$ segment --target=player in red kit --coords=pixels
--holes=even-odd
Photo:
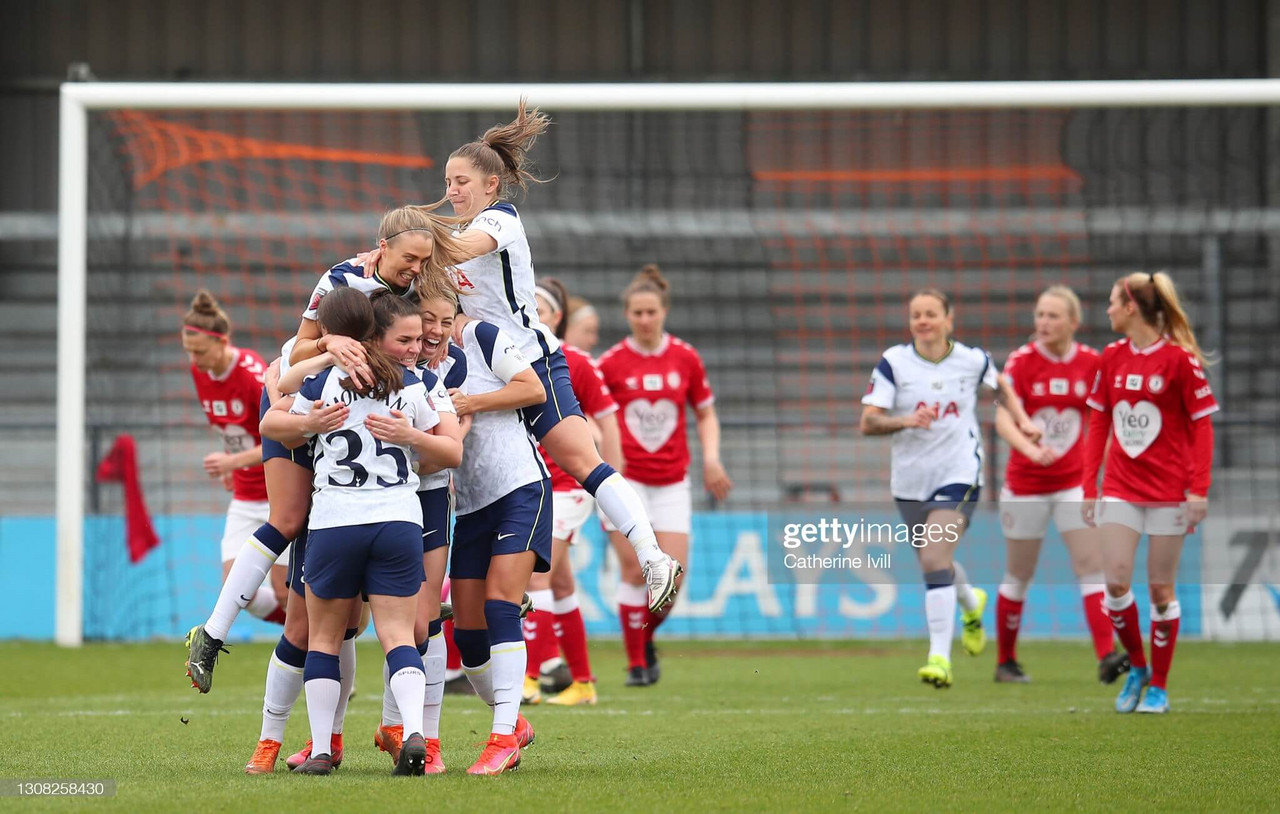
[[[686,430],[686,404],[695,411],[698,436],[702,445],[704,486],[718,501],[726,498],[733,485],[720,460],[720,428],[712,393],[701,358],[692,346],[666,333],[663,326],[670,307],[669,284],[655,265],[645,266],[621,296],[631,335],[605,352],[598,361],[606,383],[622,412],[620,426],[626,478],[642,497],[662,549],[687,564],[691,521],[691,495],[687,473],[690,461]],[[644,579],[634,557],[629,556],[625,538],[615,532],[610,537],[619,555],[621,578],[617,596],[629,667],[627,686],[645,686],[657,682],[660,674],[653,643],[655,629],[665,620],[670,607],[655,613],[646,610]]]
[[[183,320],[182,345],[189,358],[196,392],[208,421],[223,439],[223,451],[208,454],[202,463],[209,477],[219,479],[232,493],[221,548],[224,581],[241,546],[268,517],[268,509],[257,410],[263,389],[266,364],[256,352],[230,345],[230,320],[209,291],[199,290]],[[258,618],[283,623],[287,553],[272,567],[268,581],[248,600],[247,610]]]
[[[579,607],[569,549],[595,508],[595,499],[571,476],[567,474],[544,451],[543,455],[551,474],[553,494],[552,528],[553,550],[550,573],[532,575],[527,589],[535,607],[523,623],[528,655],[524,693],[525,703],[539,703],[542,696],[541,675],[547,691],[556,692],[547,703],[566,706],[595,705],[597,697],[587,651],[585,627]],[[573,390],[598,442],[602,458],[616,469],[623,469],[616,403],[592,357],[564,341],[567,303],[570,299],[564,285],[554,278],[540,278],[534,292],[540,321],[562,341]],[[551,670],[562,650],[571,682],[557,687],[558,668]]]
[[[1022,433],[1007,410],[997,406],[996,429],[1012,448],[1000,500],[1001,518],[1007,545],[1006,574],[999,589],[996,608],[998,651],[995,681],[1019,683],[1029,681],[1016,658],[1016,645],[1026,593],[1033,576],[1044,537],[1051,518],[1065,542],[1081,590],[1084,614],[1099,662],[1099,679],[1110,684],[1128,669],[1127,657],[1115,651],[1111,623],[1103,606],[1104,582],[1100,536],[1081,519],[1083,450],[1089,410],[1085,402],[1100,362],[1100,353],[1073,340],[1081,320],[1080,300],[1070,288],[1061,285],[1048,288],[1038,299],[1034,310],[1035,330],[1032,341],[1011,353],[1003,370],[1030,418],[1043,432],[1038,444]]]
[[[1168,274],[1133,273],[1113,285],[1107,312],[1113,329],[1126,337],[1106,347],[1088,402],[1092,410],[1083,471],[1084,520],[1101,528],[1107,590],[1106,605],[1116,633],[1128,653],[1133,667],[1116,702],[1117,712],[1165,713],[1169,708],[1166,685],[1179,629],[1180,609],[1174,580],[1185,534],[1206,516],[1213,450],[1213,429],[1208,417],[1219,409],[1204,369],[1205,360]],[[1148,576],[1151,604],[1151,665],[1145,659],[1136,603],[1130,589],[1137,547],[1144,532],[1149,537]],[[1098,504],[1098,474],[1107,438],[1113,434]]]

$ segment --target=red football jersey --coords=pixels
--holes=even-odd
[[[601,356],[599,366],[614,398],[622,410],[620,428],[627,478],[652,486],[668,485],[685,479],[690,460],[686,431],[685,404],[699,410],[715,402],[701,358],[692,346],[675,337],[664,335],[658,348],[651,353],[643,350],[629,337],[611,348]]]
[[[573,346],[562,343],[561,347],[569,369],[571,386],[585,415],[598,419],[616,412],[618,407],[596,364],[589,355]],[[550,473],[554,492],[570,491],[582,488],[581,484],[559,467],[540,445],[539,449]]]
[[[1190,485],[1192,465],[1192,423],[1219,410],[1206,375],[1195,356],[1166,337],[1139,351],[1126,338],[1106,346],[1088,403],[1093,409],[1110,412],[1114,438],[1107,458],[1101,493],[1105,497],[1114,497],[1133,502],[1182,502]]]
[[[232,364],[220,379],[192,366],[191,371],[199,400],[209,422],[222,437],[225,453],[236,454],[261,444],[258,410],[263,389],[266,365],[261,357],[251,349],[233,349],[235,354]],[[257,466],[233,471],[233,498],[246,501],[267,501],[264,470],[260,462]]]
[[[1101,359],[1100,353],[1088,346],[1073,342],[1063,357],[1054,356],[1040,342],[1032,342],[1010,353],[1002,372],[1009,378],[1027,413],[1044,433],[1040,443],[1056,452],[1057,458],[1050,466],[1041,466],[1016,450],[1011,450],[1006,471],[1005,485],[1014,495],[1037,495],[1066,490],[1080,485],[1084,463],[1082,437],[1088,422],[1087,398]]]

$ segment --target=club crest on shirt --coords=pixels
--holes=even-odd
[[[230,402],[230,408],[233,415],[239,416],[243,415],[245,411],[245,407],[243,403],[240,399],[232,399]]]
[[[668,386],[672,389],[677,389],[680,387],[681,379],[680,374],[676,371],[670,371],[667,375],[667,380]]]
[[[1074,391],[1076,396],[1082,398],[1086,396],[1088,387],[1084,380],[1076,380],[1074,384]]]
[[[1164,378],[1156,373],[1148,378],[1147,386],[1150,392],[1154,394],[1160,393],[1164,387]]]

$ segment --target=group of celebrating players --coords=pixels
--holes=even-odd
[[[1124,336],[1099,353],[1073,339],[1081,321],[1081,302],[1071,289],[1056,284],[1042,293],[1035,306],[1033,340],[1010,354],[1001,375],[986,352],[954,341],[952,302],[936,288],[919,291],[909,301],[910,342],[887,349],[875,368],[864,401],[861,430],[868,435],[892,435],[891,490],[905,522],[914,528],[965,528],[975,508],[983,478],[983,450],[976,409],[980,387],[997,391],[996,432],[1012,447],[999,503],[1006,544],[1006,571],[997,597],[998,682],[1029,682],[1015,654],[1025,599],[1050,519],[1064,538],[1083,599],[1083,609],[1104,684],[1129,674],[1114,704],[1118,712],[1164,713],[1169,710],[1167,681],[1179,628],[1180,608],[1174,584],[1184,537],[1206,516],[1214,438],[1210,415],[1219,410],[1205,371],[1206,362],[1170,277],[1164,273],[1132,273],[1114,282],[1106,309],[1112,330]],[[925,602],[930,645],[928,661],[917,673],[922,681],[943,689],[953,683],[950,656],[957,603],[961,611],[963,648],[974,656],[986,647],[982,620],[987,598],[953,558],[958,535],[933,535],[917,550],[926,585]],[[1132,586],[1136,550],[1143,534],[1148,536],[1151,660],[1147,663]]]
[[[233,492],[222,547],[224,584],[209,619],[188,634],[188,676],[205,693],[230,627],[240,610],[285,625],[268,667],[260,738],[246,772],[274,772],[292,705],[305,689],[311,740],[286,763],[302,774],[328,774],[341,763],[343,723],[356,669],[354,640],[372,615],[385,655],[383,716],[374,743],[391,755],[396,775],[443,773],[439,726],[450,649],[476,695],[493,709],[492,735],[468,773],[490,775],[515,769],[535,736],[520,703],[540,703],[539,668],[562,651],[572,679],[548,704],[594,704],[597,698],[567,550],[596,507],[619,558],[617,598],[628,662],[627,686],[649,686],[661,677],[652,637],[671,609],[688,556],[691,512],[685,408],[694,410],[707,491],[723,500],[733,486],[720,461],[719,424],[704,366],[694,348],[665,332],[670,287],[656,267],[645,267],[622,295],[631,335],[593,361],[595,313],[551,277],[537,280],[520,216],[507,197],[533,180],[525,156],[550,120],[521,103],[516,119],[453,151],[444,171],[452,218],[432,206],[403,206],[383,216],[376,249],[334,266],[317,283],[296,334],[269,368],[254,352],[230,344],[230,321],[207,292],[197,294],[181,330],[202,407],[226,443],[203,464]],[[1100,354],[1074,340],[1082,308],[1072,290],[1054,285],[1036,303],[1034,339],[1010,355],[1001,375],[985,351],[955,341],[951,300],[935,288],[919,291],[909,301],[910,342],[884,351],[863,401],[862,433],[893,436],[891,490],[907,524],[966,526],[982,486],[983,451],[976,409],[981,387],[997,391],[997,431],[1012,449],[1000,503],[1009,559],[998,597],[998,681],[1027,682],[1015,651],[1023,604],[1050,518],[1068,545],[1104,683],[1128,673],[1117,711],[1167,712],[1166,682],[1179,625],[1174,579],[1183,536],[1205,516],[1215,405],[1198,346],[1167,274],[1132,274],[1114,284],[1108,310],[1112,328],[1125,336]],[[924,576],[930,652],[919,678],[941,689],[952,684],[950,654],[957,603],[961,607],[963,648],[975,655],[985,647],[985,592],[971,585],[947,539],[916,548]],[[1138,540],[1150,536],[1151,666],[1147,665],[1130,583]],[[582,351],[563,341],[575,325]],[[1107,456],[1099,501],[1098,471]]]
[[[239,610],[283,621],[285,629],[268,665],[261,737],[246,772],[274,772],[287,718],[304,689],[312,739],[286,763],[302,774],[329,774],[343,759],[342,730],[356,668],[354,641],[370,613],[385,654],[383,719],[374,743],[392,756],[395,774],[443,773],[439,724],[448,659],[443,624],[451,619],[453,642],[472,690],[493,710],[491,737],[468,773],[488,776],[515,769],[535,732],[518,710],[545,654],[563,649],[573,680],[550,704],[595,704],[596,695],[566,549],[596,506],[620,556],[619,612],[628,634],[629,686],[646,686],[660,677],[652,635],[673,607],[692,524],[684,405],[695,409],[708,489],[722,499],[732,486],[719,460],[719,427],[704,367],[694,349],[663,331],[670,302],[667,282],[654,266],[644,269],[622,296],[632,335],[595,362],[562,342],[573,305],[562,285],[550,278],[535,284],[531,253],[518,212],[505,198],[531,181],[525,155],[550,121],[522,103],[516,119],[455,150],[445,166],[449,218],[432,206],[403,206],[382,217],[377,248],[331,268],[316,285],[297,332],[268,369],[254,353],[231,345],[229,321],[206,292],[198,294],[183,322],[183,340],[205,413],[226,439],[227,452],[208,456],[204,468],[234,489],[223,546],[224,582],[212,614],[188,634],[188,674],[197,690],[208,693],[219,652]],[[579,334],[590,337],[590,308],[578,305]],[[525,637],[538,644],[531,659]]]

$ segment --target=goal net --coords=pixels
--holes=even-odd
[[[1276,635],[1275,606],[1266,586],[1280,580],[1265,541],[1247,578],[1240,563],[1275,526],[1265,506],[1277,482],[1276,224],[1275,113],[1266,107],[1042,107],[952,110],[807,107],[755,109],[630,110],[545,107],[556,123],[533,151],[543,183],[518,201],[540,276],[554,276],[597,307],[601,321],[597,355],[626,334],[618,294],[644,263],[658,263],[673,284],[668,330],[697,347],[706,363],[723,429],[723,461],[736,485],[728,501],[715,506],[701,487],[700,449],[690,420],[695,521],[689,575],[677,614],[664,630],[691,636],[919,636],[924,630],[918,567],[898,557],[884,579],[838,579],[811,586],[769,576],[775,549],[768,517],[889,517],[888,440],[861,437],[856,429],[868,376],[885,347],[908,340],[905,305],[913,290],[936,286],[954,298],[957,340],[986,348],[999,365],[1030,334],[1034,299],[1050,284],[1073,286],[1086,305],[1079,339],[1099,348],[1113,339],[1103,311],[1110,286],[1125,271],[1165,269],[1178,282],[1204,345],[1218,354],[1211,378],[1225,409],[1218,426],[1214,521],[1189,541],[1182,565],[1184,624],[1210,635]],[[441,198],[443,166],[450,152],[514,111],[153,109],[89,112],[86,435],[91,468],[122,432],[137,438],[144,489],[162,544],[136,565],[127,560],[119,488],[88,483],[83,550],[83,635],[97,640],[177,636],[206,615],[220,583],[219,542],[228,494],[200,468],[203,456],[219,447],[195,396],[179,336],[180,319],[197,288],[208,288],[231,314],[234,343],[272,359],[295,329],[313,284],[328,267],[372,245],[385,208]],[[959,550],[973,580],[993,591],[1004,570],[1004,545],[995,505],[1006,456],[987,404],[981,411],[987,459],[983,506]],[[1052,531],[1027,610],[1028,636],[1084,636],[1075,577]],[[590,632],[617,633],[612,596],[617,566],[591,523],[587,543],[573,550]],[[234,635],[266,634],[267,627],[243,617]]]

